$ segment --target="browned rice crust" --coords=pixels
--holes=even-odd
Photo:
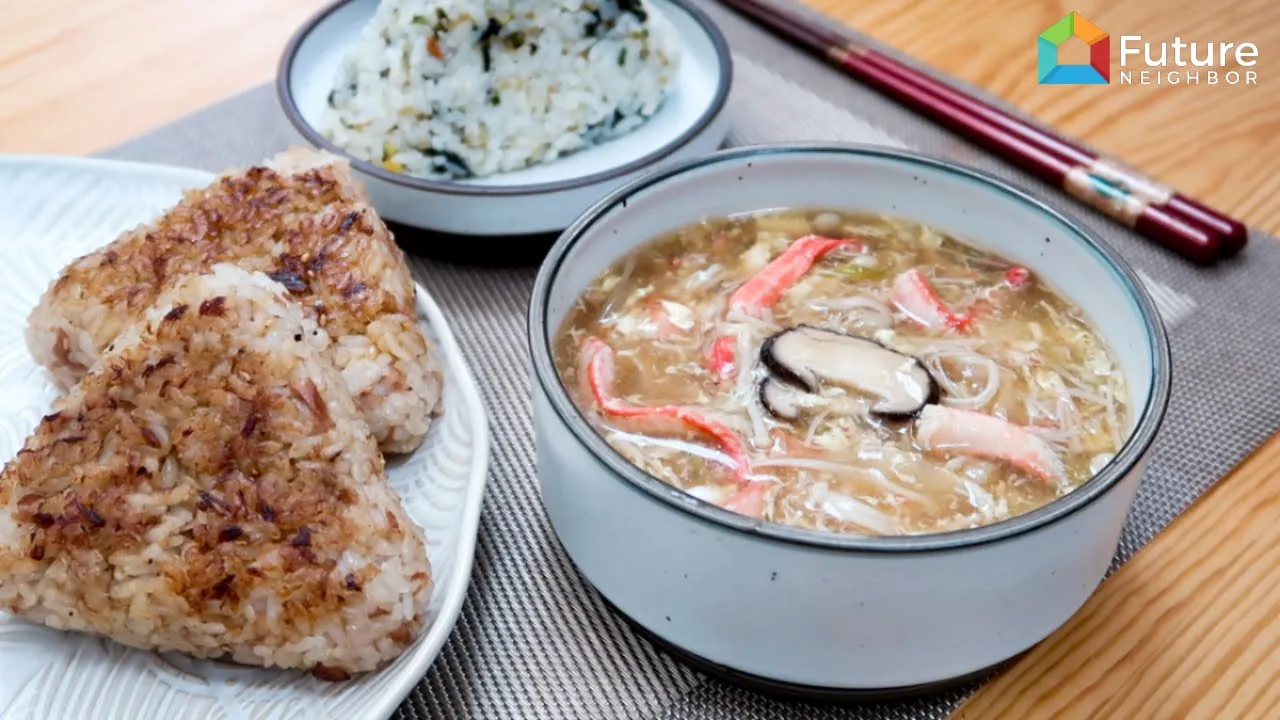
[[[441,391],[441,376],[434,353],[417,322],[413,283],[402,253],[345,162],[333,156],[299,148],[283,152],[263,166],[226,173],[209,186],[187,192],[182,201],[153,223],[128,231],[111,244],[70,264],[50,287],[30,317],[27,342],[36,360],[50,369],[64,388],[74,383],[120,332],[138,319],[172,281],[189,274],[206,272],[216,263],[229,262],[267,274],[285,286],[335,342],[332,357],[385,453],[413,451],[425,436]]]
[[[308,668],[329,679],[372,669],[400,654],[422,626],[431,582],[423,538],[386,482],[383,459],[340,378],[322,354],[328,340],[266,276],[223,265],[212,275],[187,277],[161,299],[141,326],[127,330],[82,381],[60,400],[0,476],[0,608],[54,627],[106,635],[128,645],[213,657],[228,653],[238,662]]]

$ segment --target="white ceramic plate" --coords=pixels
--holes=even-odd
[[[50,630],[0,615],[0,718],[67,720],[83,718],[133,720],[185,718],[236,720],[275,718],[331,718],[380,720],[390,715],[427,670],[453,628],[468,586],[489,454],[488,423],[473,378],[437,304],[419,284],[417,293],[420,318],[444,361],[443,411],[418,452],[388,468],[390,479],[411,517],[425,529],[435,583],[430,605],[431,622],[417,642],[388,669],[343,683],[322,683],[302,673],[257,669],[133,650],[102,639]],[[11,460],[57,394],[52,382],[28,354],[23,336],[27,316],[48,284],[67,262],[112,240],[121,230],[149,219],[177,201],[183,189],[207,184],[212,176],[197,171],[127,163],[73,159],[2,158],[0,166],[0,322],[0,462]]]
[[[365,182],[381,216],[410,226],[463,235],[525,235],[560,231],[589,206],[621,185],[659,165],[715,151],[723,143],[729,128],[723,110],[732,82],[732,59],[723,36],[707,16],[683,0],[652,0],[654,7],[672,22],[683,40],[684,54],[674,91],[654,117],[628,135],[540,166],[479,179],[453,182],[430,181],[392,172],[345,154],[314,129],[343,58],[373,15],[379,0],[341,0],[319,12],[300,29],[285,51],[276,81],[282,107],[300,133],[315,145],[350,158]]]

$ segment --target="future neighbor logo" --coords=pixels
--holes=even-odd
[[[1118,85],[1258,85],[1258,72],[1252,69],[1257,64],[1258,48],[1252,42],[1187,42],[1176,36],[1172,42],[1146,40],[1140,35],[1120,35]],[[1039,85],[1109,85],[1112,79],[1110,35],[1074,10],[1040,33],[1037,44],[1037,72]],[[1060,64],[1060,48],[1074,38],[1088,47],[1089,63]]]
[[[1109,85],[1111,60],[1110,36],[1078,13],[1073,11],[1041,33],[1038,40],[1038,76],[1040,84],[1063,85]],[[1059,64],[1059,47],[1073,37],[1083,41],[1089,48],[1089,64]]]

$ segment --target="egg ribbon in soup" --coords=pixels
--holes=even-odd
[[[1119,450],[1127,426],[1124,379],[1110,350],[1079,309],[1024,268],[919,224],[895,218],[819,209],[800,209],[701,222],[653,240],[616,262],[583,293],[558,332],[555,359],[574,400],[612,447],[643,470],[710,503],[772,522],[842,533],[893,535],[961,530],[995,522],[1033,510],[1085,483]]]

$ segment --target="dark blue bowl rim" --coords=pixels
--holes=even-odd
[[[527,327],[534,377],[556,413],[577,440],[612,471],[613,477],[641,494],[701,522],[761,539],[833,550],[894,553],[909,552],[954,551],[1013,538],[1057,522],[1092,504],[1135,470],[1152,445],[1169,403],[1172,369],[1167,332],[1151,296],[1131,266],[1094,233],[1032,196],[1028,191],[987,173],[949,161],[909,151],[854,144],[787,143],[724,150],[672,166],[632,181],[596,203],[563,232],[540,268],[531,296]],[[977,528],[933,534],[884,537],[843,535],[776,524],[746,517],[698,499],[639,469],[610,446],[591,426],[571,399],[553,360],[552,339],[548,319],[548,297],[568,253],[596,222],[626,202],[631,196],[703,167],[775,156],[808,154],[879,158],[950,174],[987,187],[993,192],[1043,214],[1095,254],[1124,287],[1136,307],[1146,331],[1152,363],[1151,392],[1130,437],[1108,465],[1080,487],[1030,512]]]

